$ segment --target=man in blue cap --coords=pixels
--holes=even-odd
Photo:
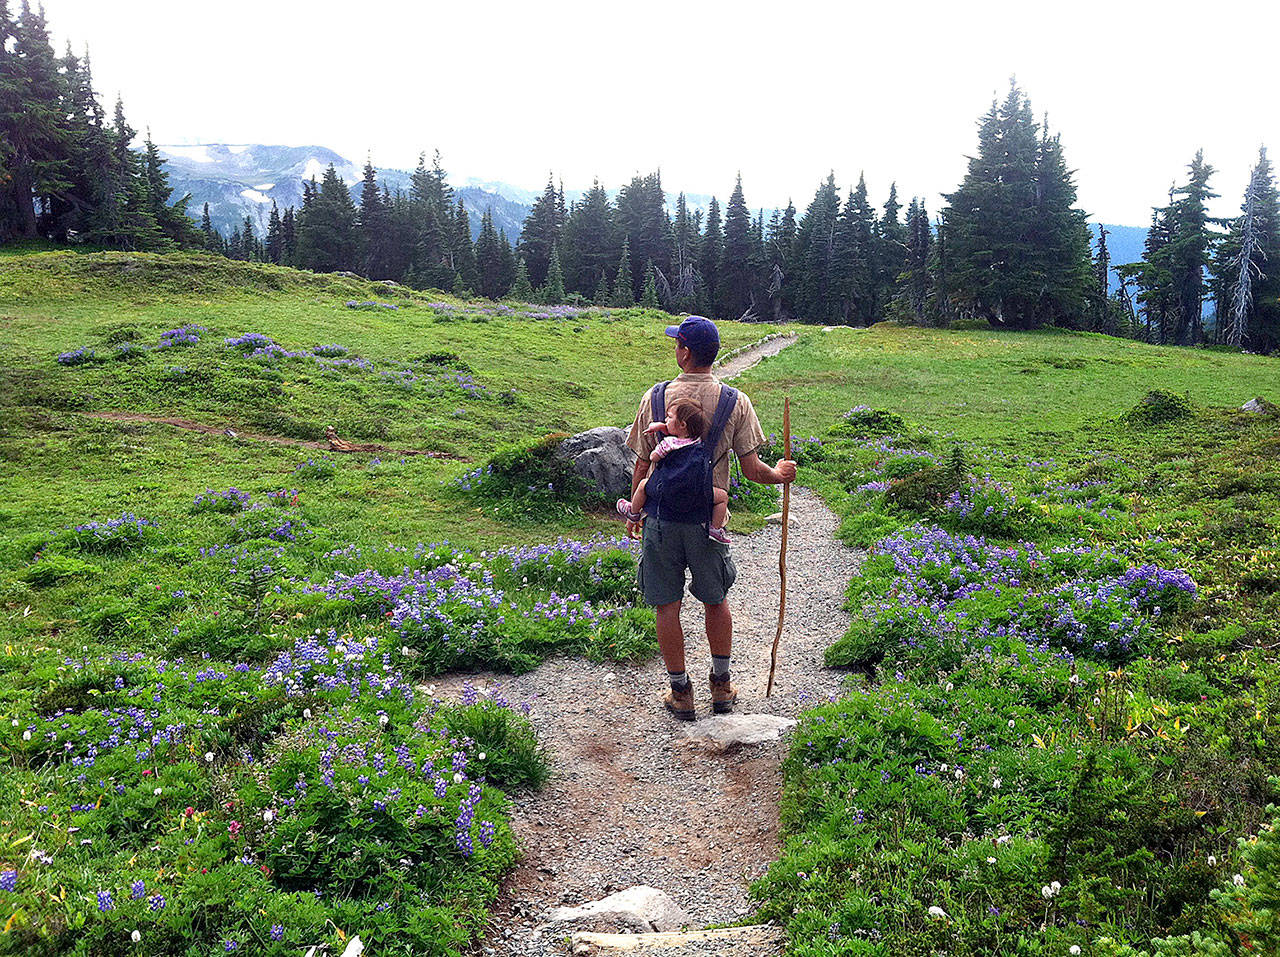
[[[710,683],[713,713],[732,712],[738,693],[730,679],[733,622],[726,595],[737,575],[728,545],[709,537],[702,521],[676,521],[664,516],[662,503],[646,506],[647,520],[628,522],[628,535],[643,538],[639,582],[646,601],[655,607],[657,637],[672,687],[663,700],[666,707],[678,719],[693,720],[696,716],[693,689],[686,671],[684,640],[680,617],[687,568],[691,574],[690,593],[704,605],[706,630],[712,657]],[[722,425],[711,452],[713,485],[727,491],[729,483],[729,451],[737,454],[744,477],[757,483],[780,484],[795,480],[796,464],[784,459],[771,468],[757,456],[765,437],[749,397],[723,385],[710,371],[720,348],[719,331],[710,319],[690,315],[677,326],[666,327],[666,334],[676,340],[675,355],[680,375],[645,392],[626,443],[637,455],[632,490],[650,473],[650,455],[661,437],[647,428],[661,418],[662,409],[681,399],[692,399],[701,406],[708,421]],[[667,516],[686,518],[676,509]]]

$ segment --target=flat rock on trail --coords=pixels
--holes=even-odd
[[[594,663],[579,659],[553,659],[524,675],[449,675],[435,683],[438,697],[456,698],[467,683],[486,690],[499,686],[508,700],[531,703],[531,718],[552,759],[552,779],[541,791],[515,794],[513,825],[524,856],[505,883],[480,953],[531,956],[563,953],[569,930],[613,931],[606,926],[539,929],[553,909],[593,901],[637,884],[664,890],[692,919],[694,927],[740,921],[752,911],[746,889],[779,854],[778,805],[786,738],[718,751],[686,733],[691,726],[666,714],[661,701],[668,680],[660,657],[642,664]],[[848,615],[842,608],[846,586],[863,557],[834,540],[838,520],[812,492],[793,487],[792,513],[796,520],[789,534],[787,615],[772,698],[765,697],[771,647],[777,623],[779,526],[736,537],[731,548],[740,575],[729,596],[735,620],[733,679],[739,690],[738,712],[790,717],[837,692],[843,675],[822,668],[822,651],[847,628]],[[702,628],[702,606],[687,596],[683,615],[689,671],[695,689],[700,723],[710,717],[708,678],[710,655]]]

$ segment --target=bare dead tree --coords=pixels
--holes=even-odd
[[[1232,293],[1232,307],[1225,334],[1227,344],[1237,348],[1243,347],[1247,338],[1248,315],[1253,304],[1253,282],[1265,278],[1254,257],[1266,259],[1261,243],[1261,237],[1256,215],[1256,207],[1262,185],[1260,181],[1265,159],[1265,148],[1262,148],[1258,165],[1254,167],[1245,194],[1240,228],[1241,232],[1241,248],[1233,264],[1237,271]]]

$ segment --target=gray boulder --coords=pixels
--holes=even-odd
[[[684,727],[685,736],[690,744],[712,753],[721,753],[749,745],[764,744],[778,740],[790,728],[798,723],[793,719],[761,713],[733,713],[735,714],[713,716]]]
[[[1275,405],[1260,397],[1255,397],[1247,402],[1241,407],[1241,411],[1253,413],[1272,413],[1275,409]]]
[[[569,462],[574,473],[585,481],[592,489],[607,497],[630,496],[635,454],[625,445],[627,432],[621,428],[602,426],[565,438],[557,451],[557,456]]]

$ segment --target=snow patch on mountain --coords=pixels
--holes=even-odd
[[[267,196],[255,189],[249,189],[247,188],[240,191],[240,196],[251,201],[259,203],[269,203],[273,201]]]
[[[267,183],[263,184],[257,185],[253,188],[260,191],[268,191],[274,188],[275,183]]]
[[[209,147],[205,145],[194,145],[192,146],[166,146],[162,148],[162,152],[172,157],[179,157],[197,163],[214,163],[213,157],[209,153]]]
[[[227,147],[228,151],[233,154],[239,154],[244,152],[249,149],[248,145],[229,145]]]
[[[312,158],[307,161],[300,178],[307,180],[314,178],[318,180],[323,177],[328,164],[324,163],[317,159]]]

